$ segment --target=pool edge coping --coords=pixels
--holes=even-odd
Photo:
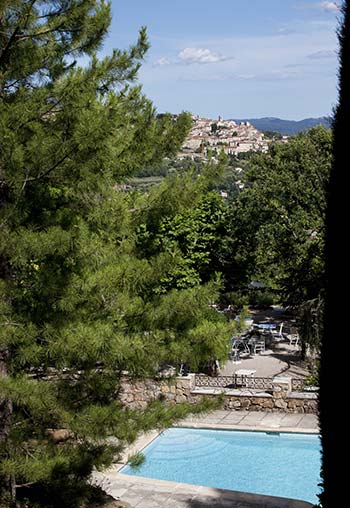
[[[181,423],[172,426],[174,427],[187,428],[194,428],[196,429],[201,428],[211,430],[236,430],[258,432],[268,432],[285,433],[308,434],[318,434],[320,433],[319,429],[311,428],[284,427],[276,426],[243,425],[238,424],[234,424],[196,423],[187,422]]]

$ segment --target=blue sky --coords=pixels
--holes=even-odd
[[[340,13],[338,2],[315,0],[112,0],[113,22],[104,49],[106,53],[113,47],[124,48],[133,43],[141,26],[146,25],[151,47],[140,72],[139,79],[145,93],[154,103],[159,112],[169,111],[175,113],[185,111],[213,118],[219,115],[230,118],[273,116],[296,120],[308,117],[316,117],[330,114],[337,98],[337,45],[336,30]]]

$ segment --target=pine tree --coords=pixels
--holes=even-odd
[[[126,51],[114,50],[112,55],[99,60],[96,55],[102,44],[110,22],[110,5],[101,0],[13,0],[2,2],[0,9],[0,276],[1,326],[0,343],[0,493],[14,505],[19,492],[35,492],[38,500],[46,506],[75,506],[93,468],[101,468],[111,463],[122,444],[133,441],[140,430],[150,428],[183,414],[183,409],[175,406],[166,411],[157,403],[142,412],[125,410],[118,401],[119,382],[125,369],[133,376],[153,375],[162,362],[194,358],[211,337],[220,332],[218,350],[222,350],[227,330],[207,306],[216,290],[211,285],[157,295],[160,261],[135,256],[137,232],[134,226],[129,198],[116,190],[116,183],[135,170],[160,161],[162,157],[176,153],[191,123],[188,115],[157,117],[154,107],[135,83],[140,63],[148,47],[145,28],[141,29],[137,43]],[[117,436],[117,447],[106,443],[105,437]]]

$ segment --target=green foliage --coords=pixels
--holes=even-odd
[[[305,342],[309,347],[312,353],[317,352],[322,341],[324,330],[324,291],[322,289],[316,298],[301,303],[298,307],[298,317],[299,331]],[[314,370],[315,366],[311,364],[311,370]]]
[[[164,276],[162,268],[159,272],[159,279],[160,283],[157,291],[161,293],[173,288],[187,288],[211,280],[220,269],[220,253],[221,239],[224,229],[226,205],[216,192],[210,190],[213,183],[219,178],[224,166],[210,163],[202,169],[201,176],[190,170],[187,174],[173,175],[164,180],[159,186],[151,190],[150,195],[145,198],[141,196],[135,203],[135,208],[139,211],[135,216],[139,233],[137,241],[140,255],[146,254],[153,262],[156,258],[162,261],[162,267],[166,267],[171,263],[171,268]]]
[[[141,452],[136,452],[136,453],[129,457],[128,459],[128,463],[132,468],[136,469],[140,467],[145,461],[146,460],[145,455]]]
[[[251,280],[262,280],[273,289],[280,289],[283,302],[288,305],[297,306],[320,297],[324,283],[324,241],[326,193],[331,161],[332,132],[324,127],[317,127],[298,135],[285,144],[278,144],[271,146],[269,152],[252,158],[249,169],[245,173],[245,188],[231,205],[229,233],[227,243],[229,256],[231,252],[235,253],[230,269],[231,277],[231,284],[246,284]]]
[[[253,306],[268,307],[278,302],[278,300],[277,295],[268,290],[261,290],[253,291],[255,290],[250,290],[247,295],[248,301],[249,299],[249,304]]]
[[[305,379],[305,385],[307,386],[318,387],[319,385],[319,370],[320,364],[319,366],[319,361],[316,361],[311,367],[311,372],[309,376]]]
[[[279,140],[283,138],[282,134],[276,131],[268,130],[263,130],[262,132],[266,138],[268,138],[274,140]]]
[[[245,306],[248,306],[250,302],[249,297],[245,294],[239,291],[231,291],[233,292],[229,292],[223,293],[222,298],[223,303],[230,305],[237,309],[240,309]]]
[[[191,209],[183,231],[179,222],[193,198],[192,190],[185,188],[189,180],[173,184],[179,194],[169,197],[162,186],[154,195],[132,196],[117,191],[115,184],[144,167],[156,165],[165,157],[173,157],[181,145],[190,125],[189,114],[157,116],[153,106],[135,83],[139,67],[148,47],[146,32],[142,27],[137,42],[127,50],[114,50],[111,55],[98,60],[95,53],[102,46],[110,21],[110,4],[95,0],[59,0],[44,2],[13,0],[0,5],[0,217],[1,231],[0,254],[0,462],[0,493],[12,497],[25,484],[34,484],[31,497],[45,506],[77,506],[86,491],[86,480],[94,468],[101,469],[111,464],[125,443],[133,442],[139,432],[158,425],[167,425],[191,409],[152,406],[140,412],[125,410],[118,401],[120,380],[125,370],[132,376],[155,376],[161,363],[185,361],[193,365],[223,355],[230,333],[224,319],[208,307],[218,294],[218,284],[209,281],[209,274],[205,274],[206,285],[200,285],[202,275],[208,267],[208,253],[214,243],[215,227],[209,228],[197,249],[194,238],[188,253],[189,264],[183,268],[185,247],[178,238],[183,235],[191,236],[190,228],[197,225],[198,240],[210,210],[215,210],[219,221],[220,207],[213,197],[206,202],[203,197],[204,181],[210,182],[209,169],[196,190],[198,210]],[[167,245],[161,246],[162,214],[173,219]],[[105,444],[108,436],[116,436],[119,446]],[[63,432],[65,438],[57,443],[54,432]]]
[[[37,484],[29,489],[25,487],[18,489],[17,504],[17,508],[40,508],[44,506],[47,508],[60,508],[65,507],[74,508],[87,507],[94,506],[103,508],[110,499],[105,492],[100,486],[96,485],[87,484],[85,480],[77,477],[73,478],[69,476],[64,476],[58,475],[48,483],[42,482]],[[6,503],[4,507],[8,508]]]
[[[194,415],[199,415],[222,408],[224,401],[224,395],[223,394],[213,397],[203,397],[198,403],[194,404],[188,402],[184,402],[180,404],[166,404],[162,401],[156,400],[150,403],[145,416],[141,416],[143,421],[142,425],[145,430],[158,429],[163,430],[172,424],[182,419],[190,413]]]

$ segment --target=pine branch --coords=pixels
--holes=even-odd
[[[60,27],[64,26],[64,22],[63,22],[57,26],[53,28],[49,28],[40,32],[35,33],[31,35],[17,36],[16,34],[17,40],[17,42],[20,42],[24,40],[33,39],[41,37],[42,35],[46,35],[50,33],[57,32],[67,33],[68,32],[79,31],[79,29],[73,30],[59,30]]]
[[[65,97],[64,92],[69,88],[69,84],[68,84],[63,88],[61,97],[57,99],[56,100],[50,107],[43,112],[36,114],[38,115],[32,116],[24,122],[23,122],[15,129],[17,130],[21,129],[29,123],[36,120],[41,119],[42,119],[52,111],[62,102]]]
[[[34,485],[38,482],[27,482],[29,483],[20,484],[16,484],[15,487],[16,489],[30,487],[33,485]]]
[[[73,154],[76,149],[75,147],[67,153],[62,157],[50,168],[43,173],[39,175],[36,177],[29,178],[24,180],[23,187],[28,183],[38,181],[46,177],[52,172],[69,157]]]
[[[57,16],[62,15],[67,15],[71,9],[71,7],[68,7],[66,10],[62,9],[61,9],[51,12],[46,13],[42,15],[37,16],[38,21],[39,20]]]
[[[18,25],[10,37],[5,47],[0,55],[0,66],[4,63],[8,52],[10,48],[16,37],[17,33],[18,33],[20,28],[19,25]]]
[[[19,23],[14,30],[0,56],[0,68],[6,61],[7,53],[9,52],[10,48],[15,40],[18,33],[21,27]],[[27,25],[31,11],[34,5],[37,0],[31,0],[31,3],[29,4],[29,8],[26,16],[23,28],[25,28]]]
[[[22,129],[25,126],[29,123],[36,120],[41,119],[42,119],[52,111],[61,103],[64,97],[63,96],[59,99],[49,107],[50,108],[44,111],[45,112],[40,113],[37,115],[33,116],[18,126],[16,130]]]
[[[14,86],[18,83],[22,81],[22,78],[20,78],[6,85],[4,85],[4,89],[8,89]]]

